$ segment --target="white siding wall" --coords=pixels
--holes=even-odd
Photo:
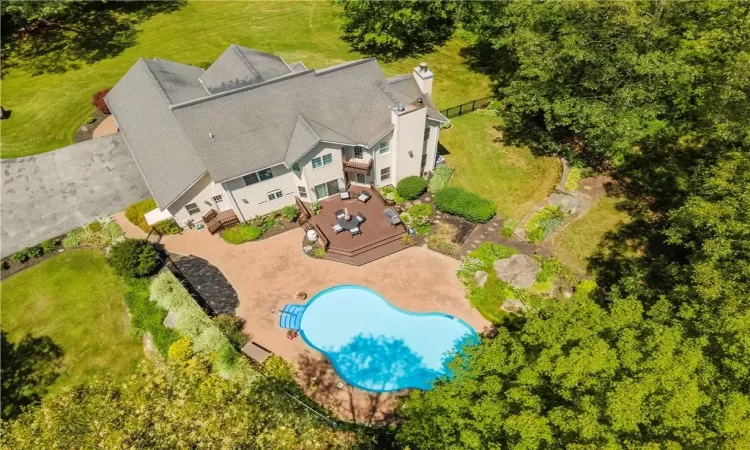
[[[307,201],[312,202],[320,200],[315,195],[313,188],[317,185],[326,183],[332,180],[337,180],[340,189],[345,188],[345,182],[342,163],[342,155],[341,146],[325,143],[321,143],[315,148],[303,157],[299,162],[302,174],[302,179],[307,186],[308,196]],[[333,162],[327,166],[313,169],[311,160],[316,157],[321,157],[327,154],[331,154]]]
[[[384,180],[381,179],[381,169],[394,166],[393,161],[395,153],[394,131],[388,132],[388,134],[372,147],[372,151],[374,156],[374,160],[371,178],[376,186],[380,186],[392,184],[393,174],[393,169],[391,169],[392,174],[390,179]],[[390,142],[390,152],[381,156],[379,153],[379,142]]]
[[[392,143],[392,152],[395,146],[395,150],[391,172],[391,184],[396,185],[398,181],[406,177],[420,174],[422,152],[424,147],[424,132],[426,120],[426,108],[421,108],[398,115],[395,111],[392,114],[392,121],[395,125],[394,136]],[[409,154],[410,150],[412,153],[411,157]]]
[[[294,204],[294,199],[297,194],[296,176],[291,169],[287,169],[282,165],[271,167],[273,178],[246,186],[242,177],[225,182],[224,187],[233,198],[240,211],[239,218],[246,220],[280,209],[284,206]],[[279,199],[269,201],[267,194],[280,189],[284,195]]]
[[[167,208],[168,212],[174,217],[179,226],[184,227],[186,220],[191,219],[195,221],[201,220],[202,215],[204,215],[212,209],[220,210],[217,204],[215,205],[212,197],[219,195],[224,195],[224,202],[228,201],[221,186],[217,185],[213,182],[208,174],[204,174],[198,181]],[[195,203],[201,211],[191,216],[185,208],[185,204]]]

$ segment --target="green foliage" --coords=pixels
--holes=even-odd
[[[490,269],[495,261],[508,258],[518,252],[513,248],[500,244],[489,242],[483,242],[474,250],[469,253],[468,256],[481,260],[484,264],[486,269]]]
[[[325,256],[326,252],[327,251],[323,248],[321,247],[317,247],[312,250],[312,255],[317,258],[322,258]]]
[[[15,421],[4,425],[3,445],[13,449],[74,448],[268,448],[284,450],[347,449],[356,447],[351,434],[334,429],[273,387],[270,382],[240,383],[218,376],[214,365],[198,355],[179,364],[144,364],[138,375],[125,385],[105,379],[77,387],[43,399],[40,406],[24,413]],[[222,351],[224,363],[229,354]],[[196,426],[196,417],[200,417],[200,426]]]
[[[10,268],[10,264],[8,261],[4,260],[3,259],[0,263],[0,270],[7,270]]]
[[[145,239],[126,239],[111,247],[107,256],[108,262],[115,270],[120,275],[131,278],[136,278],[149,276],[155,273],[158,269],[160,265],[159,257],[153,245]]]
[[[428,186],[428,190],[434,194],[447,186],[455,170],[447,165],[443,165],[435,169],[432,178],[430,178]]]
[[[565,188],[569,191],[574,191],[578,189],[580,181],[582,177],[582,169],[578,167],[571,167],[568,174],[568,177],[565,184]]]
[[[546,206],[535,213],[530,217],[524,226],[527,236],[528,241],[532,243],[538,243],[544,241],[555,230],[562,225],[565,219],[564,214],[558,206]]]
[[[504,323],[507,319],[507,314],[500,309],[504,301],[510,298],[516,298],[513,288],[503,281],[499,279],[494,271],[488,271],[487,280],[483,288],[471,282],[468,288],[467,297],[472,306],[478,310],[486,319],[495,324],[499,325]]]
[[[174,219],[170,218],[171,219],[166,219],[153,224],[153,226],[157,231],[163,235],[174,235],[179,234],[183,231],[179,226]]]
[[[80,239],[81,229],[76,229],[66,234],[62,241],[62,244],[64,248],[68,249],[76,247],[80,244]]]
[[[294,222],[297,219],[299,212],[296,206],[294,205],[286,205],[288,206],[284,206],[281,210],[281,213],[286,220],[290,222]]]
[[[483,223],[488,221],[495,215],[496,209],[494,203],[473,193],[457,187],[449,187],[439,191],[435,195],[435,203],[438,209],[444,212],[462,217],[474,223]]]
[[[397,183],[396,190],[400,197],[404,198],[406,200],[413,200],[417,198],[425,192],[427,188],[427,183],[421,176],[410,176],[404,178]]]
[[[504,237],[508,238],[512,237],[515,230],[519,223],[516,219],[508,219],[504,220],[501,233]]]
[[[227,372],[232,370],[236,366],[239,361],[241,357],[237,350],[230,343],[224,342],[220,347],[217,352],[216,363],[220,371]]]
[[[386,2],[367,0],[353,1],[333,0],[333,3],[342,7],[345,20],[343,40],[349,43],[353,50],[385,60],[395,59],[410,55],[430,52],[433,47],[441,45],[451,37],[456,26],[456,15],[457,3],[448,1],[437,1],[425,2],[410,0],[403,0]]]
[[[259,239],[263,235],[263,230],[257,226],[245,224],[241,224],[224,230],[221,235],[226,242],[237,245],[247,242]]]
[[[407,212],[401,214],[402,221],[407,225],[411,227],[421,234],[427,234],[431,229],[429,222],[429,217],[432,213],[432,207],[428,204],[418,204],[409,208]]]
[[[42,242],[40,245],[44,254],[50,253],[56,251],[60,245],[60,241],[56,239],[50,239]]]
[[[140,336],[149,334],[154,345],[162,355],[166,355],[171,346],[179,337],[177,332],[164,326],[163,322],[168,312],[149,299],[149,288],[150,280],[143,278],[125,278],[124,283],[124,296],[131,319],[131,325],[136,334]]]
[[[189,338],[185,336],[182,336],[169,346],[167,354],[169,361],[179,364],[185,364],[193,357],[192,344]]]
[[[233,345],[238,348],[242,348],[249,340],[248,336],[243,331],[245,322],[242,318],[232,315],[219,315],[212,318],[212,320],[216,326],[227,338],[231,343]]]
[[[449,119],[447,122],[444,122],[440,124],[440,129],[442,130],[446,130],[451,128],[453,124],[452,123]]]
[[[35,246],[29,247],[12,254],[10,258],[14,261],[20,263],[24,263],[33,258],[41,257],[45,253],[42,247],[38,245]]]
[[[100,232],[103,228],[102,224],[98,221],[95,221],[90,223],[86,226],[87,231],[88,230],[94,232]]]
[[[153,198],[148,198],[148,199],[129,205],[125,211],[125,216],[130,222],[138,227],[145,232],[150,231],[150,226],[146,223],[145,214],[157,208],[157,204]]]
[[[397,204],[403,204],[406,200],[402,197],[401,197],[397,190],[392,186],[387,185],[380,188],[379,187],[379,191],[385,199],[393,201]]]

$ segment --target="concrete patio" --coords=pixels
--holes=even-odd
[[[194,255],[207,260],[221,271],[238,294],[239,302],[236,314],[246,320],[246,330],[255,342],[297,365],[300,370],[298,380],[313,399],[335,411],[341,418],[366,423],[387,421],[394,408],[395,394],[372,394],[346,385],[340,390],[336,385],[340,380],[326,359],[306,345],[302,339],[288,340],[285,331],[278,326],[278,316],[271,314],[272,310],[281,309],[288,303],[302,303],[295,300],[295,293],[305,291],[309,298],[324,289],[341,284],[356,284],[368,287],[378,292],[394,305],[410,311],[421,312],[440,311],[463,319],[479,332],[489,329],[490,325],[465,299],[464,289],[455,275],[459,261],[424,248],[412,247],[360,267],[330,261],[315,259],[304,254],[301,249],[303,229],[296,229],[270,238],[235,246],[227,243],[218,235],[212,236],[206,231],[189,230],[180,235],[166,236],[160,241],[169,252],[185,255]],[[114,217],[129,237],[145,237],[144,233],[132,224],[120,213]]]

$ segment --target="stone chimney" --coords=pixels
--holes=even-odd
[[[428,68],[426,62],[423,62],[419,64],[419,66],[415,67],[413,71],[413,75],[418,84],[421,91],[426,94],[431,95],[433,82],[433,74]]]

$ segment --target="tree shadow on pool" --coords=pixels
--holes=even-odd
[[[306,352],[298,360],[300,370],[299,377],[304,389],[312,399],[337,411],[356,423],[367,425],[377,424],[384,425],[392,424],[395,419],[395,410],[397,398],[406,394],[404,390],[392,392],[375,392],[358,389],[344,380],[349,379],[371,389],[387,389],[391,387],[408,385],[428,388],[430,381],[443,374],[441,372],[425,367],[422,358],[411,350],[402,340],[389,338],[382,336],[359,335],[336,352],[331,352],[326,354],[335,364],[339,373],[328,359]]]

